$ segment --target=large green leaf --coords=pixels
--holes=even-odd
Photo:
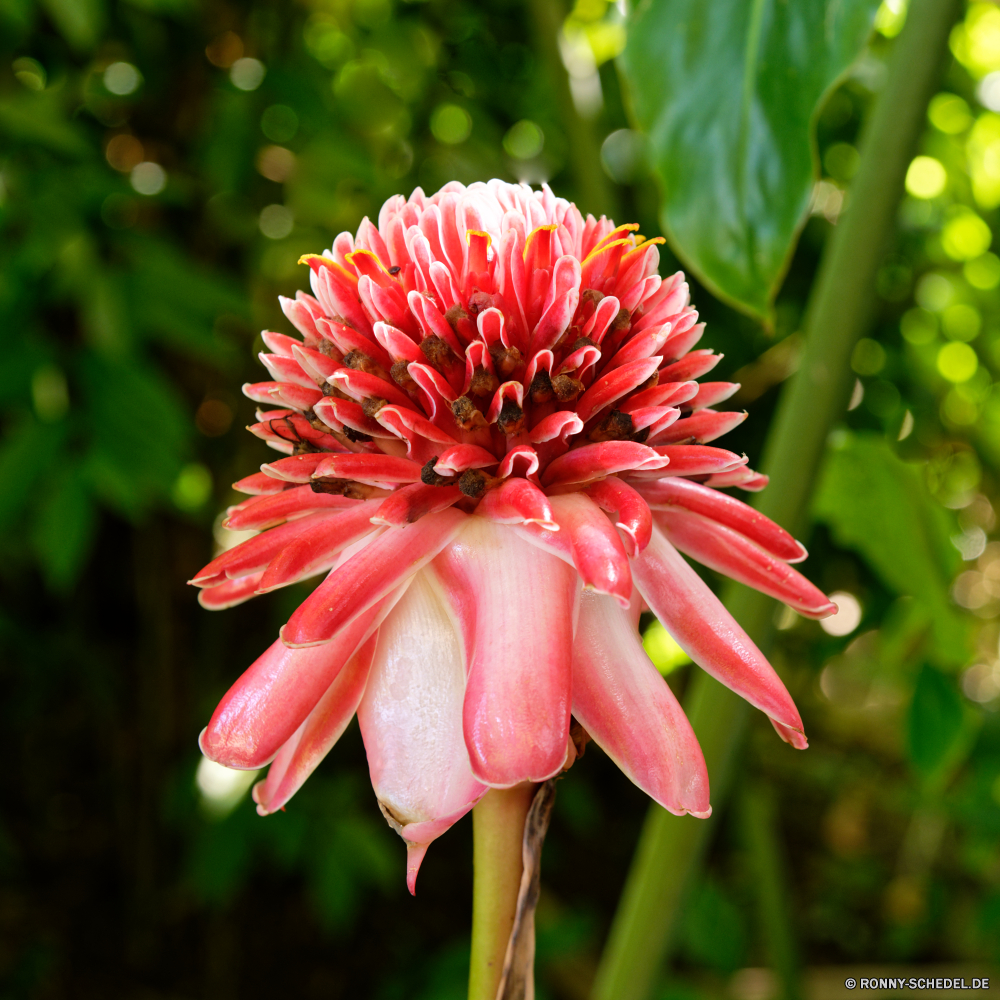
[[[767,315],[807,212],[816,169],[812,138],[813,120],[824,96],[856,58],[869,35],[879,0],[641,0],[631,21],[622,61],[637,124],[649,137],[653,167],[663,188],[661,225],[685,266],[719,297],[752,314]]]
[[[929,614],[932,624],[935,658],[944,665],[958,665],[966,656],[967,630],[965,621],[950,601],[949,589],[960,559],[949,538],[955,527],[946,511],[931,497],[917,468],[900,460],[883,439],[875,434],[839,434],[827,456],[814,501],[814,516],[829,525],[838,544],[857,550],[884,583],[898,594],[912,596]]]
[[[961,732],[963,720],[963,712],[961,699],[953,683],[939,671],[925,665],[919,675],[909,713],[907,729],[909,755],[914,766],[922,775],[929,776],[945,761]]]

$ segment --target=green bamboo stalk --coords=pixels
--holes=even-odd
[[[742,833],[748,853],[758,905],[759,923],[767,954],[778,976],[781,1000],[801,1000],[800,960],[788,902],[788,885],[775,808],[773,790],[763,785],[754,784],[745,788],[741,796],[739,815]]]
[[[468,999],[473,1000],[496,1000],[508,943],[514,923],[523,867],[522,854],[525,820],[535,792],[535,786],[525,783],[510,789],[491,789],[473,809],[473,834],[474,864],[472,937]]]
[[[807,311],[803,357],[799,370],[784,389],[765,449],[761,468],[771,477],[771,486],[759,496],[758,510],[794,532],[806,519],[809,496],[830,429],[845,411],[852,380],[849,364],[851,351],[871,319],[875,298],[875,278],[893,230],[905,172],[922,129],[926,106],[939,76],[948,33],[958,14],[957,0],[912,0],[906,24],[893,47],[887,80],[861,136],[859,169],[850,191],[849,207],[829,237]],[[644,1000],[650,994],[671,945],[687,883],[704,853],[713,825],[688,818],[676,819],[654,804],[650,810],[597,973],[592,1000]],[[747,714],[744,702],[699,671],[684,704],[706,756],[717,811],[724,802]],[[774,600],[734,584],[726,590],[726,605],[754,640],[766,651],[773,629]]]

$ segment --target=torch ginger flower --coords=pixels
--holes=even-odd
[[[366,218],[354,238],[342,232],[323,255],[307,255],[313,293],[280,303],[302,339],[265,331],[261,360],[274,379],[243,387],[248,397],[266,406],[250,430],[284,455],[234,486],[252,497],[229,510],[226,526],[261,533],[218,556],[193,579],[205,608],[220,609],[323,572],[327,576],[289,619],[280,636],[228,691],[199,740],[204,754],[229,768],[271,768],[253,792],[261,815],[283,808],[357,713],[381,812],[407,843],[410,891],[427,845],[471,809],[487,790],[549,779],[572,762],[571,717],[656,801],[675,814],[710,815],[708,775],[695,735],[670,689],[643,651],[636,625],[647,605],[697,664],[769,716],[782,740],[806,747],[800,715],[772,667],[680,553],[777,598],[807,617],[824,618],[836,607],[790,565],[806,557],[805,549],[781,528],[717,487],[760,490],[767,482],[737,454],[708,445],[747,416],[714,409],[739,387],[726,382],[698,382],[721,358],[696,346],[703,334],[681,273],[661,280],[657,242],[635,234],[638,227],[594,219],[551,192],[494,181],[387,200],[375,225]]]

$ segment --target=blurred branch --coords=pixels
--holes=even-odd
[[[529,8],[538,49],[544,59],[547,74],[555,96],[560,119],[567,133],[571,169],[579,194],[575,200],[584,213],[617,217],[618,204],[600,164],[600,148],[591,123],[580,115],[575,106],[569,84],[568,73],[563,63],[559,47],[559,36],[565,16],[562,0],[529,0]]]
[[[948,34],[959,11],[955,0],[915,0],[892,53],[887,81],[875,104],[860,143],[860,165],[851,190],[850,206],[830,235],[809,303],[801,367],[783,392],[765,450],[762,468],[773,480],[757,505],[761,512],[794,532],[804,523],[811,490],[830,428],[845,410],[851,386],[850,354],[872,316],[877,272],[893,230],[906,169],[923,124],[925,109],[938,76]],[[689,818],[675,819],[655,804],[650,810],[595,981],[593,1000],[641,1000],[649,995],[672,943],[687,882],[703,856],[713,826]],[[713,787],[713,800],[717,812],[724,802],[749,709],[738,697],[704,673],[697,674],[684,705],[704,751]],[[727,606],[755,642],[767,651],[773,629],[773,599],[734,584],[727,591]]]

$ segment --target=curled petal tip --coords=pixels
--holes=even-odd
[[[784,742],[788,743],[796,749],[803,750],[808,749],[808,741],[803,731],[800,729],[787,726],[777,721],[773,718],[770,718],[771,723],[778,734]]]
[[[430,844],[411,844],[407,843],[407,858],[406,881],[408,890],[413,897],[415,893],[416,882],[420,867]]]
[[[284,635],[286,626],[283,625],[279,630],[279,637],[283,645],[290,649],[308,648],[325,644],[331,641],[332,637],[324,639],[306,641],[297,643],[289,641]]]
[[[711,817],[712,813],[712,808],[710,805],[704,810],[700,810],[690,809],[686,811],[695,818],[700,819],[707,819]]]

